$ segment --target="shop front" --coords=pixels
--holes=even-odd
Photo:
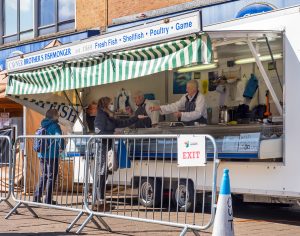
[[[253,165],[264,165],[274,163],[282,164],[284,160],[283,145],[284,141],[283,116],[284,59],[283,34],[282,30],[246,30],[202,31],[200,12],[193,12],[164,20],[104,35],[77,43],[44,50],[8,60],[9,81],[6,93],[10,98],[43,114],[50,108],[57,108],[60,113],[60,123],[68,128],[68,133],[94,133],[92,125],[87,124],[91,115],[89,105],[95,104],[100,97],[107,96],[114,98],[114,113],[120,118],[129,117],[136,108],[133,99],[136,93],[141,93],[154,104],[164,105],[178,101],[185,94],[187,81],[196,80],[199,86],[199,91],[205,98],[205,105],[207,110],[206,125],[197,122],[187,125],[172,115],[160,116],[157,123],[150,128],[128,128],[116,131],[120,133],[133,134],[210,134],[217,139],[219,158],[237,168],[241,163]],[[176,143],[161,143],[153,150],[162,149],[165,157],[169,145],[176,146]],[[85,153],[75,144],[70,158],[74,158],[75,153],[80,159]],[[142,153],[140,158],[149,158],[149,149],[143,157],[143,143],[134,151],[128,151],[135,156],[133,152]],[[212,147],[207,146],[207,158],[212,157]],[[242,189],[236,189],[236,193],[247,193],[245,183]],[[175,151],[166,155],[171,159],[178,157]],[[199,186],[203,185],[203,180],[199,180]],[[177,165],[173,162],[166,165]],[[74,163],[76,171],[75,157]],[[80,178],[75,180],[80,182]]]

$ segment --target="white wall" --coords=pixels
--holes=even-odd
[[[241,163],[225,162],[221,163],[219,171],[219,177],[223,168],[230,168],[232,192],[256,194],[284,196],[292,196],[300,198],[299,169],[300,165],[299,150],[299,138],[300,130],[299,121],[300,91],[299,93],[300,83],[299,77],[300,71],[300,29],[295,23],[300,21],[299,7],[294,8],[286,9],[246,18],[205,28],[206,31],[225,30],[276,30],[280,29],[285,30],[284,37],[284,75],[285,79],[284,88],[285,105],[284,109],[285,123],[284,158],[284,163]]]
[[[120,82],[116,83],[98,86],[89,88],[85,90],[86,98],[86,102],[89,103],[93,101],[97,102],[99,98],[104,97],[102,96],[116,97],[119,91],[123,88],[128,91],[132,93],[138,90],[147,93],[154,93],[156,99],[162,101],[160,102],[165,103],[165,80],[166,76],[165,76],[167,72],[164,72],[134,79]]]
[[[154,93],[157,100],[160,100],[161,104],[169,103],[177,101],[182,95],[173,94],[173,71],[167,71],[152,75],[126,81],[94,87],[86,89],[86,97],[85,101],[89,103],[93,101],[97,102],[100,97],[106,96],[115,97],[119,91],[123,88],[133,93],[138,90],[139,90],[145,93]],[[254,72],[260,82],[260,86],[250,105],[251,108],[259,104],[265,104],[265,92],[267,88],[255,63],[238,66],[231,68],[227,68],[227,59],[219,59],[219,68],[212,70],[213,71],[218,71],[219,76],[223,72],[227,75],[236,75],[238,71],[238,77],[245,75],[248,80],[250,78],[250,74]],[[207,106],[213,108],[213,116],[215,117],[214,121],[217,122],[219,102],[219,98],[220,94],[214,91],[215,92],[209,92],[206,97],[207,102]],[[282,93],[276,76],[275,71],[268,71],[267,68],[268,62],[263,63],[277,94],[279,94],[280,99],[282,99]],[[225,104],[228,106],[236,106],[241,104],[230,98],[229,91],[229,86],[236,86],[236,83],[231,85],[226,85],[226,95]],[[278,60],[277,65],[280,77],[283,78],[283,60]],[[276,116],[278,113],[274,104],[271,99],[271,112]],[[201,79],[208,79],[208,73],[211,71],[203,71],[201,74]],[[168,88],[166,88],[166,80],[168,80]],[[168,96],[165,95],[168,90]]]

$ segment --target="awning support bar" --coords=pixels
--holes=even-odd
[[[75,89],[75,92],[81,106],[83,109],[83,104],[77,89]]]
[[[280,115],[283,115],[283,109],[277,96],[275,92],[268,76],[257,53],[253,44],[249,38],[248,37],[247,41],[249,48],[252,54],[255,59],[256,63],[263,78],[269,91],[270,91],[272,97],[278,111]]]
[[[65,91],[63,91],[63,93],[65,97],[69,103],[69,104],[75,112],[76,116],[78,119],[83,128],[85,128],[85,126],[77,111],[71,101],[67,95]]]
[[[265,36],[266,43],[271,57],[271,59],[275,69],[277,77],[278,80],[282,91],[283,91],[283,89],[282,82],[281,82],[277,67],[276,63],[274,59],[273,52],[272,52],[270,44],[267,36]]]

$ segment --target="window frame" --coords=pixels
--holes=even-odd
[[[45,25],[43,26],[39,26],[39,17],[40,13],[39,8],[40,1],[38,0],[33,0],[33,24],[32,29],[28,29],[23,31],[20,31],[20,1],[22,0],[17,0],[17,34],[5,35],[4,34],[5,10],[4,5],[5,7],[5,2],[4,0],[0,0],[0,20],[1,18],[0,27],[0,45],[7,44],[3,42],[6,40],[4,39],[14,36],[16,36],[17,40],[8,43],[16,43],[24,40],[28,40],[36,38],[40,36],[45,36],[49,34],[40,34],[40,30],[47,29],[53,27],[54,27],[54,33],[62,32],[70,30],[75,30],[76,26],[75,24],[76,12],[74,12],[74,17],[75,18],[62,21],[59,21],[59,0],[53,0],[51,1],[55,1],[55,20],[54,24]],[[59,27],[64,25],[65,24],[71,24],[69,23],[74,23],[74,28],[67,29],[65,30],[59,30]],[[21,34],[28,33],[32,31],[33,35],[33,36],[27,39],[21,39]],[[76,11],[76,0],[74,0],[74,2],[75,6],[74,11]],[[48,33],[51,34],[53,33]]]

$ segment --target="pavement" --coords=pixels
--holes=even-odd
[[[244,204],[245,203],[234,206],[234,221],[235,235],[248,236],[295,236],[300,235],[300,208],[293,207],[281,207],[272,205]],[[40,218],[33,218],[26,208],[19,208],[19,215],[13,215],[7,220],[3,219],[9,211],[9,207],[4,203],[0,203],[0,236],[5,235],[11,236],[16,235],[34,236],[35,235],[55,236],[64,235],[74,235],[78,225],[73,229],[71,233],[66,233],[65,230],[68,225],[76,216],[75,212],[44,208],[33,208]],[[112,233],[103,230],[99,230],[94,224],[89,223],[83,231],[83,235],[101,235],[105,236],[122,235],[128,236],[149,235],[179,235],[181,229],[153,224],[130,221],[110,218],[103,218],[109,224],[113,231]],[[176,218],[176,212],[169,213],[163,212],[161,216],[165,219]],[[200,233],[202,235],[211,235],[211,229]],[[179,215],[179,221],[184,219],[184,215]],[[82,223],[85,218],[84,216],[78,223]],[[209,215],[205,215],[205,219],[208,219]],[[191,232],[186,235],[193,235]],[[151,215],[147,217],[152,217]]]

